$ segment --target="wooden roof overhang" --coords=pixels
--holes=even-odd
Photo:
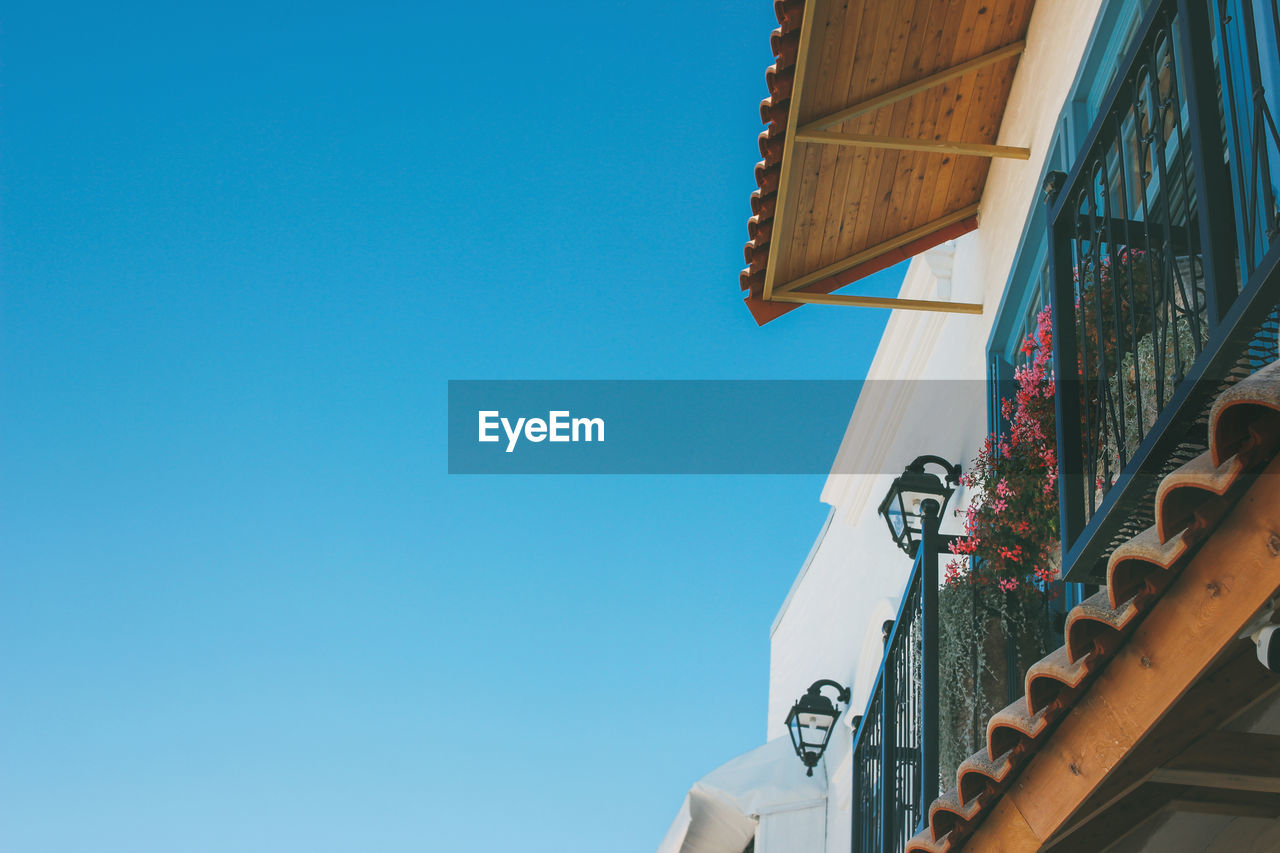
[[[834,294],[839,288],[976,228],[978,208],[992,157],[1029,158],[1028,149],[995,144],[1035,0],[775,0],[779,26],[770,39],[776,61],[765,74],[770,96],[760,104],[765,130],[758,139],[763,160],[758,164],[741,282],[749,309],[760,325],[807,302],[981,313],[981,305]]]

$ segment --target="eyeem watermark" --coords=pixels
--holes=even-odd
[[[498,432],[500,427],[507,440],[506,453],[513,452],[521,436],[529,442],[604,442],[604,418],[573,418],[568,410],[549,410],[547,418],[517,418],[514,423],[496,410],[480,410],[478,414],[478,441],[482,443],[500,442],[501,438]]]
[[[957,434],[973,435],[973,454],[988,427],[990,393],[985,379],[945,381],[777,380],[451,380],[448,384],[448,471],[459,475],[706,474],[901,474],[903,465],[921,452],[914,436],[938,421],[951,424]],[[858,435],[883,432],[883,421],[888,416],[904,425],[900,448],[887,452],[835,452],[847,435],[849,448],[866,445]],[[959,461],[968,452],[962,447],[930,447]],[[898,440],[886,435],[886,446]]]

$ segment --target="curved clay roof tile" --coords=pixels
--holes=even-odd
[[[1045,713],[1029,714],[1024,699],[1020,698],[992,716],[987,725],[987,746],[989,755],[1002,755],[1022,746],[1027,742],[1033,740],[1043,732],[1048,723]]]
[[[763,271],[767,262],[768,257],[769,245],[767,242],[758,245],[753,242],[748,242],[744,248],[744,252],[745,260],[748,266],[748,270],[752,272]]]
[[[771,131],[776,125],[770,125],[770,127],[759,134],[758,139],[759,150],[762,157],[766,161],[781,161],[785,134]]]
[[[766,84],[773,98],[781,100],[790,98],[793,88],[795,68],[794,64],[787,65],[780,70],[777,63],[766,70]]]
[[[929,808],[929,826],[934,839],[938,841],[951,832],[956,826],[973,818],[980,807],[980,799],[974,799],[967,805],[962,803],[956,790],[950,790],[941,795]]]
[[[797,31],[800,27],[804,8],[804,0],[775,0],[774,6],[775,14],[781,29],[785,32]]]
[[[752,241],[758,244],[768,243],[771,237],[772,221],[767,219],[762,221],[759,217],[752,217],[748,222],[748,231]]]
[[[963,803],[972,803],[978,796],[989,795],[1000,788],[1008,780],[1012,764],[1007,752],[993,762],[984,747],[961,763],[957,771],[957,791]]]
[[[1211,410],[1209,422],[1210,450],[1215,464],[1220,464],[1228,457],[1239,453],[1251,440],[1249,427],[1261,420],[1272,421],[1280,417],[1280,362],[1273,362],[1220,394]]]
[[[1068,694],[1081,686],[1090,672],[1089,662],[1092,656],[1086,655],[1078,660],[1072,662],[1065,646],[1058,648],[1029,668],[1025,680],[1025,700],[1029,712],[1034,714],[1046,710],[1068,698]]]
[[[1131,625],[1138,614],[1136,604],[1132,599],[1115,608],[1110,605],[1108,590],[1101,590],[1076,606],[1068,615],[1065,628],[1066,646],[1070,659],[1074,662],[1093,652],[1104,657],[1114,649],[1120,634]]]
[[[751,194],[751,204],[754,215],[761,220],[771,219],[774,213],[776,201],[776,193],[763,193],[758,189]]]
[[[757,295],[763,291],[764,277],[763,271],[757,271],[753,272],[748,268],[740,271],[740,289]]]
[[[756,166],[755,177],[761,192],[765,194],[776,193],[780,177],[780,164],[770,164],[766,161],[760,161]]]
[[[782,125],[786,123],[790,103],[789,99],[775,99],[771,96],[762,100],[760,104],[760,112],[762,124],[777,124]]]
[[[1154,585],[1147,582],[1154,573],[1169,572],[1188,551],[1189,543],[1184,531],[1164,542],[1160,541],[1157,528],[1153,525],[1116,549],[1109,559],[1107,573],[1107,588],[1110,605],[1114,608],[1119,602],[1128,600]]]
[[[771,50],[776,59],[776,65],[780,67],[785,66],[794,66],[798,58],[799,40],[799,29],[785,34],[781,29],[776,29],[771,35],[770,42]]]
[[[1157,535],[1161,542],[1167,542],[1176,533],[1183,531],[1192,523],[1196,510],[1208,500],[1224,495],[1244,470],[1242,463],[1234,456],[1216,467],[1212,460],[1212,454],[1206,451],[1173,471],[1162,480],[1157,489],[1156,498]]]

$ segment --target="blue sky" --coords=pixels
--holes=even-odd
[[[824,518],[819,477],[450,477],[445,471],[447,379],[861,378],[887,316],[880,312],[811,306],[757,329],[737,290],[772,19],[771,3],[333,5],[12,4],[0,22],[0,478],[0,847],[14,851],[411,851],[601,853],[653,850],[693,780],[763,739],[770,623]],[[863,289],[890,294],[900,270]],[[839,434],[797,436],[831,446]]]

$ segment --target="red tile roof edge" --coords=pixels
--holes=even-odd
[[[1019,772],[1048,741],[1055,726],[1087,693],[1093,679],[1102,671],[1194,553],[1228,515],[1250,480],[1280,452],[1280,361],[1264,367],[1221,393],[1211,409],[1208,451],[1165,476],[1156,494],[1156,524],[1117,548],[1108,562],[1107,586],[1068,614],[1065,644],[1028,669],[1025,695],[988,720],[987,746],[959,766],[956,787],[941,796],[930,806],[928,824],[906,844],[905,853],[958,853],[985,816],[991,813]]]
[[[760,103],[761,120],[767,127],[757,138],[762,159],[754,169],[758,189],[751,195],[752,215],[748,222],[749,239],[744,248],[746,267],[739,276],[742,290],[750,290],[753,297],[760,297],[763,291],[764,271],[767,264],[769,244],[790,110],[790,100],[799,49],[800,31],[806,0],[774,0],[774,12],[780,26],[771,33],[770,44],[776,62],[766,70],[766,85],[770,95]]]

